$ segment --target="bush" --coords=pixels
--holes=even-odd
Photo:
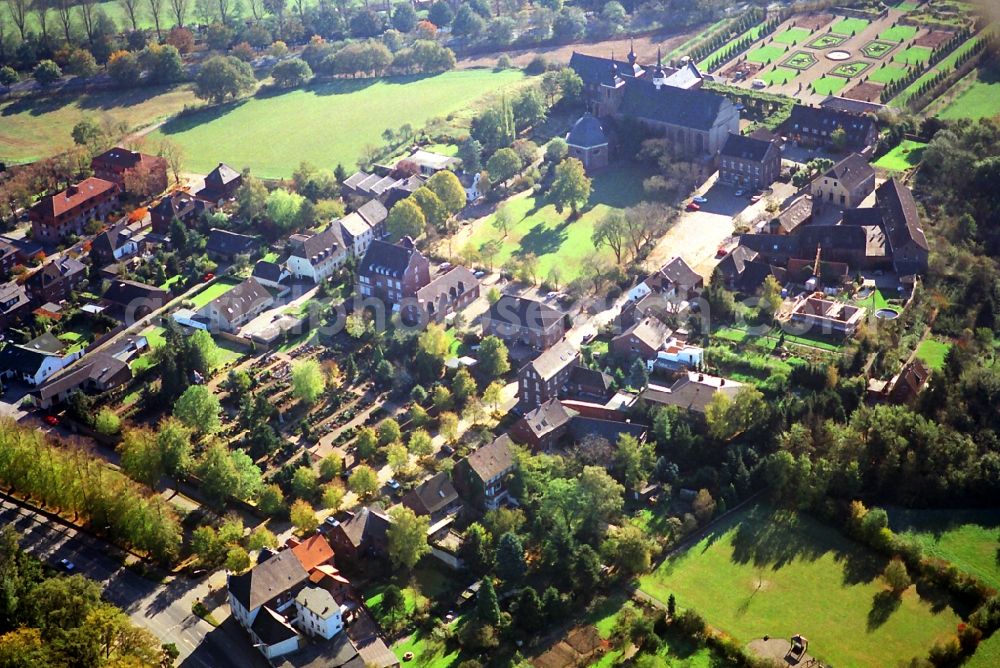
[[[0,67],[0,85],[9,86],[17,82],[19,79],[18,73],[11,66]]]
[[[61,78],[62,72],[58,65],[51,60],[42,60],[34,68],[32,75],[41,85],[45,86],[50,84]]]
[[[531,75],[538,75],[543,73],[547,70],[548,64],[547,60],[542,56],[535,56],[524,69],[525,73]]]
[[[309,65],[305,61],[296,58],[284,61],[277,64],[273,69],[271,73],[276,85],[283,88],[288,88],[300,86],[304,84],[314,75]]]

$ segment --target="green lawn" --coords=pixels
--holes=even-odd
[[[790,45],[796,45],[801,44],[810,37],[811,33],[808,29],[797,27],[793,27],[774,35],[773,39],[775,43]]]
[[[897,25],[879,33],[878,38],[883,40],[900,43],[910,40],[917,34],[918,28],[914,26],[904,25]]]
[[[734,46],[748,36],[752,40],[758,39],[763,29],[764,25],[760,24],[751,28],[739,36],[720,47],[711,53],[697,64],[697,67],[702,70],[707,70],[709,65],[718,58],[726,54],[732,49],[737,48]]]
[[[838,22],[834,23],[831,27],[833,33],[850,36],[850,35],[859,33],[869,26],[870,22],[868,20],[859,18],[846,18]]]
[[[920,162],[923,153],[927,145],[925,143],[909,140],[905,140],[876,161],[874,166],[891,171],[900,172],[905,171],[914,167]]]
[[[146,337],[150,348],[157,348],[163,346],[166,342],[165,338],[166,330],[161,326],[153,325],[140,332],[140,334]]]
[[[826,49],[841,45],[847,40],[847,36],[832,34],[834,33],[824,33],[807,43],[806,46],[811,48],[820,49]]]
[[[928,47],[912,46],[898,53],[893,56],[893,61],[904,63],[908,65],[923,64],[928,62],[933,51]]]
[[[982,118],[995,117],[1000,113],[1000,67],[996,70],[977,70],[975,74],[976,79],[942,110],[937,114],[939,118],[946,120],[970,119],[974,120]]]
[[[594,227],[609,211],[633,206],[643,199],[642,181],[648,174],[636,168],[616,166],[594,176],[591,197],[588,205],[577,220],[570,222],[568,209],[560,215],[544,195],[512,198],[507,205],[515,223],[503,242],[501,251],[493,260],[494,267],[500,266],[514,255],[533,253],[539,258],[537,277],[545,279],[553,268],[558,268],[563,284],[579,276],[583,267],[594,262],[595,258],[605,262],[614,260],[612,252],[605,248],[596,252],[591,238]],[[500,233],[491,225],[492,218],[479,225],[472,235],[471,243],[477,248],[487,241],[500,238]]]
[[[916,352],[917,357],[933,370],[939,370],[943,368],[946,356],[951,347],[951,343],[942,342],[931,339],[924,339],[918,346]]]
[[[194,296],[190,300],[195,310],[202,308],[210,302],[226,293],[240,283],[238,281],[227,277],[217,278],[211,285],[210,285]]]
[[[760,46],[748,52],[746,56],[747,61],[764,64],[770,64],[775,62],[784,57],[785,53],[783,48],[775,46]]]
[[[303,159],[328,168],[340,162],[350,171],[366,145],[381,145],[383,131],[409,124],[417,129],[433,117],[454,113],[472,114],[475,102],[488,93],[495,93],[522,80],[523,74],[517,70],[454,70],[435,76],[394,77],[377,80],[340,80],[274,95],[259,96],[219,109],[207,110],[171,120],[153,135],[152,140],[165,135],[180,144],[187,151],[187,169],[194,171],[207,171],[223,160],[238,169],[249,166],[259,177],[288,177]]]
[[[187,85],[173,88],[155,87],[123,91],[113,91],[73,96],[36,97],[10,100],[0,104],[0,155],[8,162],[30,162],[61,152],[73,146],[71,132],[74,125],[86,116],[111,119],[123,122],[133,129],[160,121],[183,109],[185,105],[199,104]]]
[[[991,637],[982,641],[971,658],[963,664],[963,668],[995,668],[1000,665],[1000,633],[994,633]]]
[[[903,104],[919,90],[919,87],[932,78],[940,71],[950,72],[954,67],[959,57],[974,47],[978,39],[978,35],[967,40],[942,60],[919,77],[899,94],[894,98],[899,104]]]
[[[915,539],[922,545],[925,555],[943,559],[995,588],[1000,588],[1000,512],[996,510],[904,510],[890,510],[890,523],[893,530]]]
[[[267,253],[261,257],[261,261],[270,262],[274,263],[278,261],[280,255],[276,252],[272,251]]]
[[[873,82],[886,84],[894,82],[905,77],[908,72],[907,68],[887,65],[886,66],[877,68],[868,75],[869,80]]]
[[[797,70],[781,67],[779,67],[762,74],[758,73],[757,78],[761,79],[769,85],[780,85],[789,83],[795,79],[799,74]]]
[[[898,600],[889,596],[878,578],[887,561],[805,515],[755,506],[725,521],[700,542],[640,579],[640,589],[664,602],[672,592],[681,608],[693,607],[710,623],[744,643],[767,634],[783,638],[799,632],[810,639],[809,654],[840,667],[893,665],[902,658],[924,655],[935,640],[953,632],[960,618],[947,606],[924,601],[911,586]]]
[[[178,274],[170,278],[158,287],[165,290],[169,290],[176,283],[180,282],[183,278],[182,274]]]
[[[824,76],[813,81],[811,85],[816,94],[825,95],[831,95],[835,94],[845,87],[848,82],[848,79],[836,76]]]

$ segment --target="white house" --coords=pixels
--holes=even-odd
[[[300,591],[296,597],[295,602],[297,613],[296,624],[303,632],[329,640],[344,629],[343,617],[348,607],[337,603],[332,594],[325,589],[317,587],[306,587]]]
[[[197,318],[207,322],[210,329],[234,332],[273,304],[275,299],[268,290],[251,277],[234,287],[230,290],[207,304],[197,312]]]
[[[299,646],[300,636],[296,629],[289,624],[282,615],[267,607],[263,607],[248,629],[253,645],[258,648],[265,657],[270,660],[298,650]]]
[[[358,258],[363,257],[371,243],[376,237],[375,230],[359,212],[355,211],[341,218],[339,222],[340,232],[346,246],[350,247],[354,256]]]
[[[83,356],[85,352],[83,348],[70,352],[66,351],[62,343],[50,333],[45,333],[27,343],[19,345],[8,345],[0,351],[0,377],[6,379],[15,378],[31,386],[39,386],[56,373]]]
[[[672,339],[667,342],[654,359],[647,360],[647,368],[650,372],[655,368],[662,368],[674,370],[685,368],[693,369],[701,366],[703,362],[704,350],[697,346],[690,345],[685,342]]]
[[[289,239],[289,256],[285,265],[289,273],[296,278],[307,278],[317,283],[328,277],[347,260],[347,246],[337,225],[330,225],[324,231],[310,235],[300,234],[292,235]]]

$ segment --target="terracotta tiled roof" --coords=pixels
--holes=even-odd
[[[95,177],[91,177],[56,194],[48,196],[39,201],[33,208],[45,217],[56,217],[79,206],[84,204],[93,198],[101,196],[118,188],[114,183]]]

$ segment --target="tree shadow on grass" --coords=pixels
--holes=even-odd
[[[522,237],[519,249],[514,253],[521,256],[530,253],[538,257],[557,252],[568,237],[566,230],[568,223],[564,223],[555,227],[548,227],[542,222],[533,227]]]
[[[886,622],[889,618],[901,605],[901,597],[888,590],[884,590],[874,594],[872,607],[868,614],[867,621],[867,628],[869,632],[876,630]]]
[[[2,115],[7,116],[28,113],[33,116],[40,116],[57,111],[70,104],[80,98],[72,95],[54,95],[43,97],[28,97],[16,99],[3,108]]]
[[[219,119],[243,105],[247,100],[238,100],[224,104],[177,115],[165,122],[160,129],[163,134],[167,135],[185,132],[204,124]]]
[[[81,109],[91,111],[106,111],[117,108],[134,106],[148,101],[179,88],[179,86],[149,86],[129,89],[114,89],[98,94],[90,94],[81,96],[77,103]]]
[[[404,85],[417,82],[437,76],[437,74],[417,74],[412,75],[388,77],[345,79],[334,79],[317,83],[304,87],[305,91],[324,96],[347,94],[361,91],[378,83],[397,85]]]

